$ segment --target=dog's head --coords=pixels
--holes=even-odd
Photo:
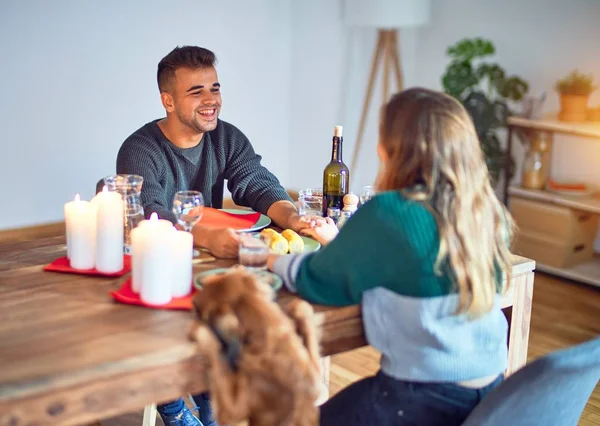
[[[248,319],[241,324],[240,317],[247,313],[259,312],[264,303],[270,303],[274,298],[274,292],[271,286],[257,279],[256,276],[239,266],[223,274],[212,276],[203,281],[203,288],[194,295],[194,306],[199,320],[208,324],[219,337],[226,341],[232,342],[245,340],[248,336],[253,321]]]

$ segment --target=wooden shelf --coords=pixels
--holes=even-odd
[[[600,214],[600,193],[597,192],[589,196],[573,195],[564,195],[544,190],[537,190],[529,189],[518,186],[510,186],[508,191],[510,195],[518,196],[529,199],[542,201],[576,209],[578,210]]]
[[[571,196],[563,195],[543,190],[536,190],[528,189],[517,186],[512,186],[508,188],[510,195],[529,199],[542,201],[593,213],[600,214],[600,194],[596,193],[590,196]],[[536,260],[536,270],[564,278],[598,287],[600,287],[600,255],[595,255],[591,260],[574,266],[569,268],[560,268],[543,264]]]
[[[543,263],[536,262],[536,270],[564,278],[594,286],[600,288],[600,256],[595,255],[590,261],[579,264],[569,268],[559,268],[542,264]]]
[[[559,121],[556,114],[551,115],[547,115],[539,119],[530,119],[514,116],[508,118],[507,122],[509,126],[559,133],[577,136],[595,138],[600,139],[600,121],[589,121],[577,123]]]

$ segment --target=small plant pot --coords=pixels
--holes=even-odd
[[[600,122],[600,107],[596,107],[594,108],[590,108],[588,111],[588,120],[596,122],[596,121]]]
[[[588,113],[587,107],[589,95],[582,95],[560,94],[560,107],[559,120],[570,122],[581,122],[586,121]]]

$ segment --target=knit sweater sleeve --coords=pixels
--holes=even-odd
[[[144,208],[145,217],[149,218],[152,213],[156,212],[160,218],[167,219],[174,223],[176,222],[175,216],[169,209],[163,185],[164,164],[165,160],[160,158],[161,154],[160,149],[156,147],[153,141],[145,140],[141,138],[132,138],[125,141],[118,152],[116,168],[118,174],[134,174],[142,176],[144,180],[141,191],[141,201]]]
[[[262,157],[256,153],[247,137],[238,129],[230,125],[231,131],[226,142],[228,148],[225,176],[227,180],[227,186],[232,195],[233,201],[239,205],[249,206],[256,211],[266,214],[271,205],[276,202],[282,200],[292,201],[289,196],[276,177],[265,167],[261,163]]]
[[[431,234],[431,227],[436,225],[419,211],[398,207],[397,203],[389,202],[393,196],[375,198],[358,210],[344,226],[336,238],[321,250],[307,255],[283,256],[276,261],[275,272],[282,276],[288,288],[298,293],[304,298],[314,303],[341,306],[360,303],[363,292],[375,287],[385,287],[398,293],[410,295],[419,291],[415,289],[417,279],[421,274],[421,250],[415,249],[408,232],[404,230],[420,226],[419,221],[427,221],[425,234]],[[424,240],[431,240],[431,235],[423,235]]]

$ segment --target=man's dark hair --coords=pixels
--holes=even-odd
[[[207,68],[215,66],[216,60],[215,54],[210,50],[196,46],[185,46],[181,47],[176,47],[159,62],[157,73],[157,81],[160,92],[168,91],[170,83],[175,75],[175,71],[180,68],[188,68],[192,69],[203,68]]]

